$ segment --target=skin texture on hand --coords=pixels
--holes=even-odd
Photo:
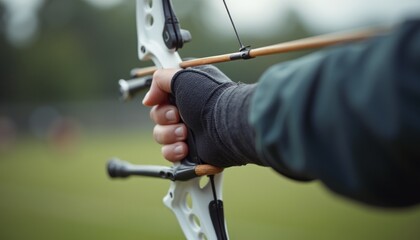
[[[190,68],[179,71],[177,69],[159,70],[154,75],[151,88],[143,102],[146,106],[153,106],[150,115],[156,125],[153,132],[155,141],[162,144],[162,154],[168,160],[173,162],[181,160],[193,149],[197,163],[205,163],[222,168],[244,165],[251,163],[262,165],[255,148],[253,131],[248,121],[249,104],[256,85],[236,83],[213,65],[205,65],[194,68]],[[188,134],[188,148],[185,143]]]
[[[177,72],[182,69],[159,69],[154,73],[151,87],[148,92],[145,96],[143,100],[143,104],[150,107],[161,104],[168,104],[169,95],[171,92],[171,82],[172,78]]]
[[[169,97],[171,93],[171,82],[174,74],[181,69],[159,69],[154,73],[151,88],[145,96],[143,100],[143,104],[152,108],[149,115],[156,125],[153,130],[153,137],[155,141],[162,145],[162,154],[164,158],[172,162],[180,161],[188,154],[188,147],[185,142],[187,135],[187,130],[185,125],[180,122],[180,116],[178,110],[175,106],[169,104]]]

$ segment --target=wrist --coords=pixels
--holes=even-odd
[[[232,165],[244,165],[250,163],[261,165],[263,165],[256,152],[254,130],[248,121],[251,99],[256,87],[256,84],[236,84],[224,90],[222,94],[218,97],[213,115],[213,127],[209,127],[209,132],[214,140],[218,142],[226,156],[229,156],[229,159],[224,159]]]

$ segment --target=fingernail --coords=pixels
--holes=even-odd
[[[183,152],[183,147],[180,145],[176,146],[174,149],[174,153],[178,154],[182,154]]]
[[[165,113],[165,118],[166,116],[167,120],[171,121],[175,121],[176,119],[176,115],[174,110],[170,110]]]
[[[179,127],[175,129],[175,135],[178,137],[183,137],[184,135],[184,131],[182,127]]]

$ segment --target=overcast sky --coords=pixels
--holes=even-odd
[[[378,23],[387,24],[391,24],[397,22],[410,15],[420,16],[420,0],[261,0],[255,1],[233,0],[227,0],[227,3],[237,24],[245,31],[256,32],[262,34],[268,34],[273,31],[280,31],[287,27],[286,14],[288,10],[293,9],[315,33],[320,33],[365,26]],[[209,11],[206,12],[206,18],[210,20],[209,24],[216,28],[230,27],[223,22],[227,20],[222,17],[216,18],[209,16],[220,10],[221,15],[225,14],[223,7],[222,0],[209,0],[202,3],[209,5]]]
[[[399,21],[409,15],[420,16],[420,0],[257,0],[226,0],[236,23],[243,34],[269,34],[274,31],[281,31],[287,28],[286,14],[288,10],[293,9],[315,33],[320,33],[363,26],[374,23],[380,23],[389,24]],[[8,13],[6,17],[8,26],[6,30],[8,37],[18,45],[23,44],[36,33],[37,25],[37,12],[44,0],[0,0],[7,3]],[[201,16],[207,20],[202,23],[221,34],[228,32],[231,35],[231,27],[227,22],[227,17],[222,0],[180,0],[185,7],[188,1],[198,1],[207,6]],[[98,7],[111,7],[124,1],[135,1],[133,0],[84,0]]]

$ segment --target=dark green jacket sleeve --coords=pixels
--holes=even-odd
[[[357,44],[342,46],[320,52],[298,60],[273,66],[262,77],[252,100],[250,114],[250,122],[255,131],[257,150],[267,165],[271,166],[279,172],[296,179],[318,179],[334,191],[342,195],[367,203],[382,206],[406,206],[420,203],[420,21],[409,21],[397,28],[393,33]]]

